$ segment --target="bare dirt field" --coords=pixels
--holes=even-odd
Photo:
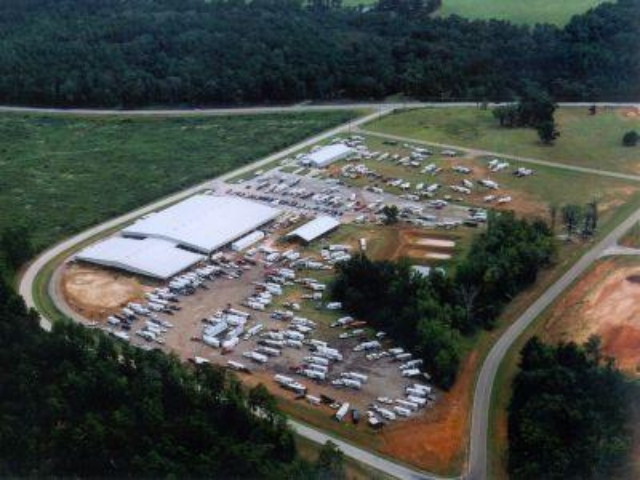
[[[143,285],[137,277],[132,275],[85,264],[72,263],[66,265],[60,278],[61,286],[60,290],[63,294],[67,303],[75,310],[86,318],[97,321],[105,320],[108,316],[118,311],[129,302],[140,300],[144,298],[144,293],[153,287]]]
[[[587,274],[579,280],[554,308],[546,322],[543,331],[546,338],[553,341],[569,341],[584,342],[592,335],[598,335],[602,338],[603,353],[614,358],[620,368],[628,374],[640,376],[640,259],[626,258],[616,258],[601,261]]]

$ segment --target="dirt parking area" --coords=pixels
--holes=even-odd
[[[584,342],[592,335],[601,336],[604,355],[614,357],[620,369],[631,375],[640,376],[640,259],[624,257],[602,260],[575,284],[568,293],[564,295],[553,309],[545,323],[543,332],[546,339],[553,341],[569,341]]]
[[[131,344],[151,346],[176,354],[184,360],[200,357],[225,367],[230,360],[245,364],[251,372],[250,379],[258,379],[280,397],[291,399],[295,396],[289,391],[279,388],[273,377],[277,373],[293,377],[308,388],[308,394],[314,396],[326,395],[340,403],[349,402],[352,408],[360,410],[366,425],[365,411],[378,397],[405,398],[405,388],[415,381],[401,377],[400,362],[384,358],[372,361],[365,358],[366,352],[355,352],[354,347],[364,341],[373,341],[375,332],[365,327],[362,333],[347,339],[339,338],[340,334],[348,333],[348,328],[333,328],[329,325],[346,313],[338,311],[331,311],[321,307],[325,301],[314,301],[302,298],[309,290],[300,285],[285,286],[282,297],[274,297],[274,303],[265,311],[252,310],[245,306],[245,300],[256,292],[256,284],[264,282],[266,272],[274,267],[258,263],[246,268],[240,278],[233,279],[221,276],[212,281],[208,281],[191,295],[180,297],[177,311],[157,315],[174,326],[163,335],[161,345],[145,341],[133,333],[144,325],[145,319],[137,320],[130,332]],[[280,356],[270,358],[266,364],[256,363],[242,355],[258,348],[259,335],[247,340],[241,338],[239,344],[229,353],[202,342],[203,320],[229,307],[251,313],[245,331],[258,324],[262,324],[265,331],[283,331],[289,329],[289,322],[272,318],[270,314],[275,310],[284,310],[289,302],[298,302],[302,309],[295,314],[315,322],[316,326],[309,338],[325,341],[343,355],[343,360],[329,365],[328,379],[335,379],[345,372],[357,372],[368,377],[361,390],[332,386],[329,381],[315,381],[296,373],[296,369],[305,363],[304,358],[314,354],[308,345],[301,348],[282,348]],[[130,301],[144,302],[144,293],[153,290],[154,286],[133,277],[98,267],[70,264],[63,275],[65,298],[73,309],[90,319],[104,319],[109,315],[120,311]],[[297,278],[311,277],[326,284],[332,278],[332,271],[297,270]],[[273,247],[276,242],[270,236],[263,244]],[[382,341],[383,349],[395,346],[390,341]],[[411,419],[419,417],[424,410],[412,414]],[[329,418],[334,412],[323,407]],[[277,247],[282,250],[293,247],[286,245]],[[314,258],[321,259],[317,251]],[[396,422],[403,422],[399,416]]]
[[[154,287],[144,283],[136,276],[118,271],[102,268],[87,264],[75,263],[67,263],[63,269],[60,279],[60,289],[68,305],[86,318],[95,321],[104,321],[110,315],[119,311],[129,302],[143,300],[145,291],[149,291]]]

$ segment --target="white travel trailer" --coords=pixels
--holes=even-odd
[[[336,420],[340,422],[341,422],[348,412],[350,407],[350,405],[347,401],[347,403],[343,403],[338,410],[335,415]]]
[[[268,357],[257,352],[252,351],[248,351],[243,353],[243,356],[247,357],[256,362],[261,363],[265,363],[268,361]]]

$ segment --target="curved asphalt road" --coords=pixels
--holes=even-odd
[[[609,248],[615,246],[619,238],[640,219],[640,209],[629,217],[587,253],[520,316],[496,343],[485,360],[478,379],[474,397],[467,479],[482,480],[487,477],[487,437],[492,386],[500,363],[513,343],[535,318],[548,306],[581,274]],[[374,113],[314,136],[289,148],[222,176],[222,180],[238,175],[287,156],[298,150],[312,145],[331,136],[342,133],[396,109],[424,107],[445,108],[460,106],[474,106],[478,103],[433,103],[409,102],[405,103],[366,103],[335,105],[296,105],[289,107],[258,107],[230,109],[152,110],[141,111],[27,108],[0,106],[0,112],[27,112],[59,114],[98,115],[124,114],[129,115],[177,115],[192,114],[215,115],[246,114],[363,108],[376,109]],[[52,247],[40,255],[30,264],[21,276],[19,290],[29,308],[35,308],[33,293],[34,281],[39,271],[54,258],[93,236],[207,188],[212,182],[208,181],[93,227]],[[293,420],[289,423],[298,433],[321,444],[331,439],[350,457],[397,478],[408,479],[437,479],[441,477],[418,471],[381,457]],[[639,103],[596,103],[602,107],[640,107]],[[560,106],[585,107],[593,103],[561,103]],[[52,328],[49,319],[41,318],[41,326],[48,331]],[[589,173],[605,173],[594,171]]]

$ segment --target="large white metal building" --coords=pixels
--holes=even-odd
[[[173,243],[157,239],[134,239],[119,237],[111,237],[82,250],[75,258],[79,260],[128,271],[153,278],[162,279],[169,278],[187,269],[204,258],[203,256],[180,248]]]
[[[154,278],[167,279],[187,269],[214,251],[231,243],[273,220],[280,214],[280,210],[241,198],[206,195],[196,195],[166,209],[148,216],[123,229],[119,235],[95,244],[83,250],[74,257],[79,260],[124,270]]]
[[[196,195],[175,205],[141,220],[122,230],[122,235],[128,237],[163,239],[204,254],[209,254],[258,228],[274,219],[280,214],[280,210],[241,198],[224,196]]]
[[[330,145],[321,148],[304,156],[302,160],[302,163],[318,168],[325,167],[334,162],[345,158],[354,153],[354,150],[346,145],[341,143]]]

